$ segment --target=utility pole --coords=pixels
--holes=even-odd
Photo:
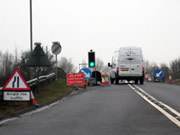
[[[32,0],[30,0],[30,47],[31,51],[30,49],[31,53],[33,49],[33,37],[32,24]]]

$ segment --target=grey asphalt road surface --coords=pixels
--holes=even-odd
[[[162,114],[143,99],[128,86],[129,85],[123,84],[125,85],[113,85],[109,87],[93,87],[88,89],[88,91],[82,93],[72,97],[48,109],[38,113],[32,115],[21,117],[16,120],[1,125],[0,130],[0,135],[166,135],[180,135],[180,128],[178,127]],[[145,84],[143,89],[150,88],[149,84]]]
[[[153,83],[149,82],[151,83],[147,83],[144,85],[140,85],[138,86],[142,88],[151,95],[159,100],[164,103],[168,105],[179,112],[180,112],[180,85],[171,84],[163,83]]]

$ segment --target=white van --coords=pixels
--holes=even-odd
[[[115,52],[113,57],[112,60],[112,64],[108,63],[108,66],[111,67],[110,75],[111,83],[113,84],[115,80],[116,85],[117,83],[118,85],[119,81],[127,80],[128,82],[133,80],[136,83],[134,84],[138,84],[139,81],[141,85],[142,84],[144,83],[144,75],[143,58],[142,51],[140,47],[122,47],[117,51]]]

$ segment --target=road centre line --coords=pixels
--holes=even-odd
[[[145,100],[155,108],[163,114],[170,120],[179,127],[180,127],[180,121],[176,118],[180,116],[179,115],[180,113],[175,110],[167,105],[157,100],[152,96],[148,93],[146,92],[142,89],[135,85],[134,86],[136,87],[134,87],[130,84],[127,85],[133,90]],[[168,109],[178,116],[175,117],[171,115],[171,114],[166,111],[166,109],[163,109],[160,105],[162,105],[164,105]],[[151,101],[150,99],[154,100],[156,103],[158,102],[159,105],[158,105]]]
[[[160,101],[159,102],[159,103],[166,107],[168,109],[179,117],[180,117],[180,113],[171,107]],[[144,90],[136,85],[133,85],[140,90],[145,92]],[[152,99],[153,97],[156,101],[158,99],[156,99],[152,96],[148,93],[146,92]]]
[[[158,101],[158,100],[145,91],[136,85],[133,85],[138,89],[143,93],[144,93],[152,99]]]

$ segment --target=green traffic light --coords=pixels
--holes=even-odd
[[[95,65],[95,63],[94,62],[90,62],[90,67],[94,67]]]

